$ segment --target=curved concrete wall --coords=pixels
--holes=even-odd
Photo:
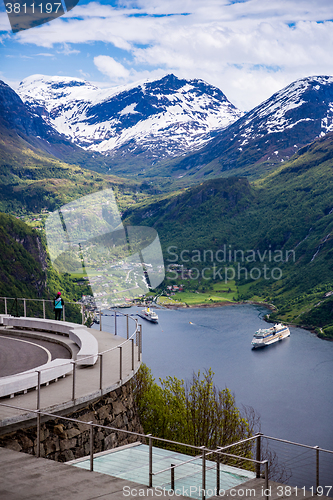
[[[14,317],[7,315],[0,315],[0,324],[11,327],[50,332],[67,336],[81,348],[77,354],[77,359],[76,363],[80,365],[94,365],[98,358],[98,343],[96,339],[88,330],[85,326],[73,323],[42,319],[23,317]],[[42,373],[40,383],[44,384],[60,378],[73,370],[73,360],[69,361],[66,359],[56,359],[33,369],[17,374],[0,378],[0,397],[9,396],[13,396],[15,393],[24,392],[38,385],[38,370]]]

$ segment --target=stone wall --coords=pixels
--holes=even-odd
[[[87,403],[87,406],[64,416],[85,422],[89,422],[135,432],[143,433],[135,405],[131,380],[127,384],[91,403]],[[41,435],[40,456],[62,462],[71,460],[85,456],[89,454],[90,433],[89,427],[83,423],[70,422],[58,417],[41,423]],[[31,454],[36,454],[37,444],[37,430],[35,426],[14,431],[0,437],[0,446]],[[140,440],[136,437],[120,432],[104,429],[94,429],[94,453],[106,450]]]

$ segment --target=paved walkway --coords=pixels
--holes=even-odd
[[[54,411],[73,407],[90,400],[99,397],[102,393],[100,389],[101,362],[100,357],[94,366],[86,367],[77,366],[75,376],[75,401],[72,400],[73,392],[73,374],[69,374],[47,386],[42,386],[40,408],[49,411]],[[106,332],[90,329],[91,334],[98,339],[99,353],[113,348],[117,348],[103,354],[102,369],[102,380],[103,394],[112,391],[129,380],[140,365],[138,358],[138,348],[134,345],[134,372],[132,368],[132,341],[126,342],[121,349],[116,347],[125,342],[125,338]],[[1,398],[0,403],[0,428],[33,417],[32,413],[2,406],[1,403],[33,410],[37,408],[37,390],[31,390],[24,394],[17,395],[13,398]],[[66,337],[42,332],[32,332],[17,330],[17,335],[35,338],[48,338],[64,342],[74,350],[74,357],[78,350],[77,346]],[[8,328],[0,327],[0,334],[14,334],[15,330]],[[120,351],[122,351],[122,363],[120,363]],[[122,373],[122,377],[120,381],[120,368]]]
[[[172,495],[162,490],[150,490],[145,486],[135,483],[96,472],[92,472],[65,464],[6,449],[0,447],[0,500],[58,500],[64,498],[68,500],[117,500],[132,499],[140,497],[171,499],[177,498],[184,500],[189,497],[183,495],[178,490],[177,495]],[[264,479],[253,479],[232,490],[226,491],[224,496],[210,497],[210,500],[221,500],[221,498],[228,498],[238,500],[264,500],[266,496],[263,495]],[[269,481],[269,486],[271,487],[269,500],[307,500],[314,497],[307,491],[291,489],[286,489],[286,485],[283,485]],[[323,497],[327,500],[333,500],[328,497]]]
[[[5,449],[0,448],[0,500],[57,500],[61,499],[72,500],[114,500],[147,496],[151,498],[161,498],[161,492],[148,492],[147,487],[138,484],[95,472],[88,471],[65,464]],[[176,496],[181,500],[186,497]],[[168,494],[162,498],[169,498]]]

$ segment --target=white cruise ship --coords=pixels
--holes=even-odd
[[[288,327],[284,325],[280,324],[276,324],[272,327],[267,329],[259,329],[254,335],[251,344],[253,348],[257,348],[266,346],[270,345],[287,337],[290,336],[290,331]]]
[[[141,312],[137,315],[151,322],[156,323],[158,322],[158,315],[152,310],[148,307]]]

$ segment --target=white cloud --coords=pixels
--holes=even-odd
[[[79,74],[80,74],[82,79],[89,80],[91,76],[89,73],[85,72],[81,69],[79,70]]]
[[[245,1],[219,0],[167,0],[161,2],[155,0],[123,0],[117,8],[95,2],[76,7],[65,16],[40,27],[18,33],[15,38],[22,44],[33,44],[50,49],[61,41],[70,53],[77,45],[82,55],[84,44],[89,44],[88,49],[94,56],[94,62],[98,70],[113,84],[133,82],[135,78],[149,78],[171,72],[186,78],[201,78],[221,88],[230,100],[243,109],[249,109],[295,79],[315,74],[333,74],[333,29],[331,0],[249,0]],[[109,56],[94,51],[94,42],[107,44]],[[118,49],[117,55],[113,53],[114,48]]]
[[[57,53],[61,53],[67,55],[67,56],[73,54],[79,54],[80,52],[79,50],[75,49],[71,49],[70,45],[66,43],[63,43],[62,49],[57,51]]]
[[[94,63],[100,72],[106,75],[112,80],[124,79],[128,78],[130,73],[123,65],[118,62],[113,58],[108,56],[101,55],[94,58]]]

